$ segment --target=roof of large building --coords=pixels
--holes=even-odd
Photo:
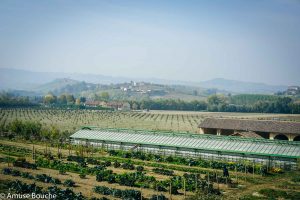
[[[173,133],[144,131],[142,130],[138,131],[123,129],[124,130],[105,129],[92,129],[90,130],[79,130],[69,137],[71,138],[85,140],[91,140],[111,142],[136,144],[143,145],[153,145],[159,147],[174,147],[185,148],[195,150],[201,150],[225,153],[230,153],[247,154],[269,156],[287,157],[300,158],[300,142],[278,141],[274,140],[274,141],[263,139],[256,139],[242,138],[234,136],[218,136],[201,134]]]
[[[287,133],[300,134],[300,123],[298,122],[292,122],[264,120],[254,120],[236,119],[214,118],[207,118],[202,122],[200,123],[199,128],[206,128],[223,129],[236,130],[251,131],[264,132],[283,133]]]

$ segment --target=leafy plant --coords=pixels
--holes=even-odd
[[[65,180],[63,184],[64,184],[64,186],[70,187],[74,187],[75,186],[75,182],[73,180],[69,179],[68,179],[66,180]]]

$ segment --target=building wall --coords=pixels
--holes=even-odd
[[[202,134],[222,135],[228,136],[240,131],[244,131],[242,130],[235,130],[223,129],[205,128],[199,128],[199,133]],[[297,141],[300,141],[300,136],[299,134],[295,134],[289,133],[291,134],[281,133],[276,133],[258,132],[254,132],[266,139],[272,139],[270,140],[276,139],[275,137],[279,135],[283,135],[287,137],[289,141],[294,141],[294,137],[295,139],[297,136]]]

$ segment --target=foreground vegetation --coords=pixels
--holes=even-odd
[[[87,149],[81,146],[73,146],[71,151],[68,146],[62,145],[59,149],[56,147],[50,147],[42,143],[38,143],[34,144],[34,148],[29,144],[20,143],[15,139],[16,142],[8,142],[4,137],[1,143],[0,154],[1,160],[0,167],[4,176],[0,176],[6,180],[20,179],[21,183],[17,184],[31,184],[35,182],[37,186],[46,189],[47,187],[64,188],[70,188],[76,196],[85,199],[96,196],[103,199],[126,199],[130,196],[134,199],[188,199],[192,200],[201,199],[273,199],[281,198],[286,199],[299,199],[300,191],[299,171],[294,172],[274,171],[271,170],[264,174],[253,174],[250,168],[245,172],[243,166],[239,172],[233,163],[220,163],[220,166],[224,166],[224,164],[228,167],[230,176],[225,178],[221,169],[212,162],[205,165],[199,165],[197,160],[172,157],[161,157],[157,155],[144,154],[137,152],[115,151],[106,151],[103,149]],[[86,181],[93,185],[87,188]],[[83,192],[80,197],[81,190]]]

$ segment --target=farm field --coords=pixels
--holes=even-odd
[[[276,191],[289,197],[288,199],[298,199],[300,194],[299,171],[291,173],[275,174],[267,176],[263,176],[256,174],[230,171],[230,176],[227,181],[234,184],[227,184],[219,179],[219,181],[207,178],[207,174],[222,174],[222,170],[216,169],[185,166],[181,164],[172,164],[163,162],[159,164],[164,165],[164,170],[155,171],[155,167],[152,166],[153,162],[127,158],[120,158],[112,156],[107,152],[102,150],[96,150],[93,154],[85,153],[83,156],[87,161],[88,158],[94,162],[98,162],[97,164],[88,162],[87,166],[81,167],[81,163],[75,160],[82,157],[78,156],[78,148],[66,149],[60,149],[62,156],[59,158],[56,154],[58,150],[57,147],[46,147],[45,144],[34,144],[36,156],[33,160],[32,151],[33,145],[28,142],[0,140],[1,147],[0,156],[1,160],[0,167],[0,183],[17,180],[16,179],[28,184],[34,183],[39,186],[45,188],[55,185],[59,188],[65,189],[70,188],[78,195],[80,191],[84,197],[89,198],[95,197],[99,199],[103,198],[110,199],[122,199],[109,193],[102,194],[95,191],[95,187],[115,189],[119,191],[130,190],[140,191],[139,196],[133,199],[152,199],[158,195],[162,195],[166,198],[175,200],[188,199],[195,193],[195,189],[187,189],[196,183],[191,181],[190,179],[186,178],[186,193],[183,188],[178,189],[178,193],[170,195],[170,191],[157,191],[162,189],[148,188],[141,187],[141,181],[132,186],[124,185],[116,180],[111,182],[104,179],[98,179],[97,173],[104,169],[104,171],[109,170],[116,176],[126,173],[128,174],[138,172],[138,166],[143,166],[142,172],[146,178],[152,176],[157,182],[170,180],[174,177],[183,177],[184,174],[192,174],[194,173],[184,171],[188,168],[199,170],[199,183],[206,180],[212,183],[213,188],[218,189],[223,193],[214,199],[268,199],[272,192]],[[13,165],[4,161],[9,156],[11,160],[20,157],[26,158],[26,162],[37,164],[37,169],[31,169]],[[97,166],[106,166],[96,173],[90,172],[86,172],[86,177],[80,177],[83,168],[88,169],[92,169]],[[38,178],[40,176],[48,177],[51,180],[56,180],[54,184],[53,181],[44,182]],[[123,163],[130,163],[135,169],[124,169]],[[64,183],[68,180],[73,180],[76,186],[66,186]],[[60,171],[59,163],[63,163],[66,167],[63,175]],[[45,154],[46,148],[53,156],[50,160]],[[120,166],[114,165],[119,160]],[[172,175],[165,173],[171,171]],[[13,150],[8,148],[13,146]],[[171,183],[175,185],[176,181]],[[199,189],[200,192],[205,190]],[[74,159],[70,160],[70,156]],[[115,160],[110,162],[109,160]]]
[[[201,165],[192,165],[196,160],[183,158],[176,158],[158,157],[154,155],[148,159],[132,156],[136,151],[113,153],[105,149],[97,149],[90,147],[71,145],[53,140],[44,141],[32,140],[26,140],[19,137],[14,138],[0,137],[0,192],[5,191],[6,183],[11,183],[10,188],[26,188],[32,188],[34,183],[45,191],[59,190],[65,199],[67,194],[70,199],[80,200],[84,199],[133,199],[164,200],[168,199],[179,200],[196,200],[194,196],[198,193],[208,199],[239,199],[243,200],[260,199],[267,199],[271,195],[277,198],[299,199],[300,193],[300,171],[279,173],[275,170],[268,175],[262,174],[262,166],[255,166],[251,164],[220,161],[211,161],[197,160]],[[83,126],[97,126],[105,128],[121,128],[178,131],[185,132],[197,132],[197,126],[204,119],[208,117],[214,117],[264,119],[272,119],[294,121],[300,121],[300,115],[241,113],[188,112],[182,111],[119,112],[86,110],[27,109],[0,109],[0,126],[4,126],[15,120],[31,121],[40,122],[44,128],[54,126],[61,131],[67,130],[71,133]],[[231,166],[228,178],[224,177],[222,168],[224,164]],[[66,189],[73,191],[65,194]]]
[[[136,111],[128,112],[118,112],[87,110],[69,110],[47,109],[0,109],[0,126],[6,125],[15,119],[27,121],[36,121],[42,123],[43,126],[55,126],[62,131],[67,130],[72,132],[78,129],[82,126],[96,126],[106,128],[123,128],[138,129],[161,130],[169,131],[188,132],[197,133],[197,126],[202,120],[208,117],[244,118],[259,119],[275,119],[293,121],[300,121],[300,115],[278,114],[243,113],[226,113],[179,111],[160,111],[140,112]]]

